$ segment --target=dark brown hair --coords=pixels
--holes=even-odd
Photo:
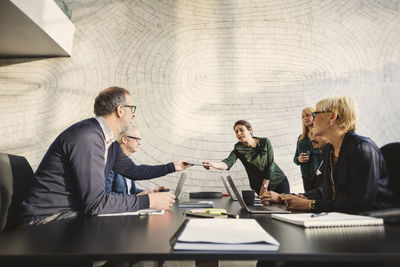
[[[252,130],[252,126],[251,125],[248,121],[244,120],[239,120],[237,121],[236,121],[233,127],[234,131],[236,129],[234,128],[238,125],[242,125],[246,127],[249,131]]]
[[[125,95],[129,95],[129,91],[125,89],[120,87],[112,86],[100,92],[98,96],[96,97],[94,107],[94,112],[96,116],[102,116],[110,114],[115,111],[118,105],[123,105],[126,103],[126,99]]]

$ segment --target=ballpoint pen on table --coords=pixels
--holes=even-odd
[[[311,217],[318,217],[326,215],[328,215],[328,213],[326,212],[320,212],[322,213],[317,213],[311,214]]]
[[[239,215],[238,214],[234,214],[226,213],[222,212],[224,213],[221,213],[221,215],[225,215],[229,218],[234,218],[239,219]]]

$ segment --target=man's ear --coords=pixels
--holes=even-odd
[[[121,143],[123,144],[127,144],[127,137],[125,136],[124,135],[121,139]]]
[[[123,117],[123,115],[125,111],[123,106],[122,105],[118,105],[116,109],[117,117]]]

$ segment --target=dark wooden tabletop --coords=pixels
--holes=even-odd
[[[26,230],[0,233],[0,262],[27,261],[37,261],[44,258],[48,260],[63,261],[127,260],[150,260],[163,259],[186,260],[256,260],[317,261],[400,261],[400,227],[387,225],[379,227],[352,227],[309,229],[271,219],[269,215],[248,215],[237,203],[225,197],[221,199],[214,199],[215,208],[224,208],[231,213],[239,213],[241,218],[254,218],[276,239],[280,242],[280,249],[276,252],[253,252],[195,251],[172,251],[169,241],[185,218],[184,213],[185,209],[178,208],[177,204],[163,215],[141,216],[85,217],[57,222],[31,228]]]

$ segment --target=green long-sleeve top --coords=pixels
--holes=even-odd
[[[274,190],[286,177],[284,173],[274,161],[274,155],[271,143],[268,138],[260,138],[254,137],[258,139],[258,142],[255,148],[243,144],[239,142],[235,144],[234,149],[227,158],[223,160],[227,165],[229,170],[233,166],[237,159],[239,158],[244,166],[249,179],[250,187],[258,193],[259,193],[264,179],[270,180],[269,187],[270,190]]]
[[[302,177],[304,177],[309,178],[313,176],[320,164],[321,160],[321,151],[318,149],[314,149],[311,140],[307,137],[306,137],[302,140],[298,140],[297,143],[296,152],[293,160],[295,164],[300,165]],[[298,161],[298,156],[299,158],[300,153],[307,153],[305,152],[310,151],[310,160],[307,162],[302,163]]]

